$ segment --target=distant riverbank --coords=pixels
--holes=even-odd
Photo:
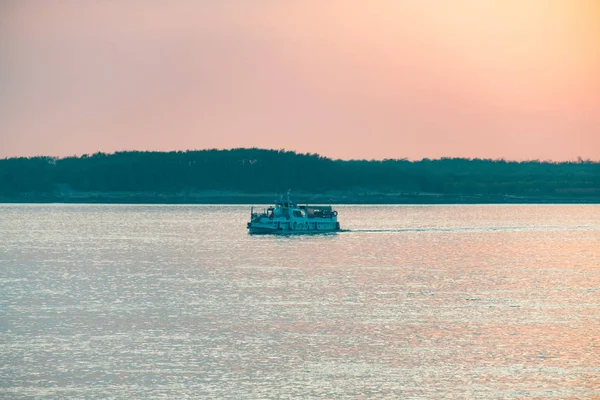
[[[511,195],[475,195],[424,193],[389,193],[367,192],[332,192],[319,194],[313,193],[292,193],[292,200],[300,204],[306,203],[315,204],[468,204],[572,204],[580,203],[593,204],[600,204],[600,193],[590,193],[580,194],[570,193],[562,195],[519,196]],[[263,193],[247,193],[231,191],[204,191],[173,193],[145,192],[71,192],[39,194],[41,193],[22,194],[15,196],[0,196],[0,202],[7,203],[56,203],[139,204],[272,204],[279,196],[275,194]]]
[[[318,155],[261,149],[233,149],[178,152],[120,152],[112,154],[99,153],[77,157],[57,158],[45,156],[29,158],[0,159],[0,201],[26,203],[233,204],[270,204],[282,193],[292,189],[292,199],[298,203],[367,204],[479,204],[502,203],[600,203],[600,162],[581,160],[574,162],[522,161],[446,158],[434,160],[332,160]]]

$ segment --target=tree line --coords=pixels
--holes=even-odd
[[[340,191],[395,193],[479,194],[484,195],[568,196],[572,195],[600,197],[600,162],[579,160],[571,162],[529,161],[513,161],[485,159],[448,158],[411,161],[404,159],[364,160],[335,160],[315,154],[305,154],[282,150],[245,149],[163,152],[129,151],[58,158],[45,156],[25,158],[7,158],[0,161],[0,195],[7,197],[29,194],[46,194],[69,190],[87,192],[138,192],[171,193],[206,190],[237,191],[245,193],[282,193],[289,189],[309,193]]]

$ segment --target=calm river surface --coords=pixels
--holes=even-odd
[[[578,399],[600,397],[600,205],[336,206],[344,233],[293,237],[251,236],[246,233],[249,206],[46,205],[0,205],[0,398],[157,398],[274,399],[307,398],[502,399],[507,398]]]

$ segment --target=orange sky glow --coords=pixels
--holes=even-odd
[[[125,150],[176,150],[243,147],[281,148],[345,159],[472,157],[486,158],[572,160],[580,156],[600,161],[600,0],[371,0],[307,0],[89,1],[67,0],[53,2],[9,1],[0,3],[0,157],[44,155],[64,156]]]

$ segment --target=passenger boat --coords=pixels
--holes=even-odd
[[[290,201],[288,192],[286,199],[281,199],[275,202],[275,205],[268,208],[261,212],[255,212],[253,206],[251,209],[251,218],[247,225],[250,234],[287,234],[314,233],[335,232],[340,230],[340,226],[337,220],[338,213],[329,206],[298,205]]]

